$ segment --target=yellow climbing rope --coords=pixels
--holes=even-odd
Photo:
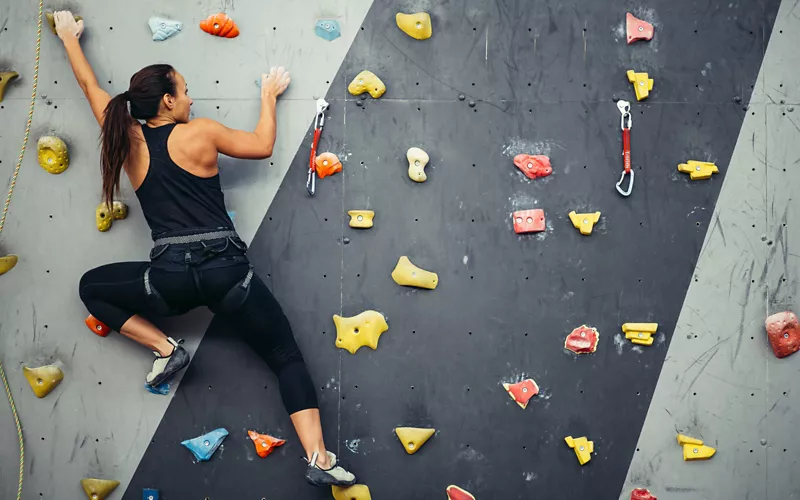
[[[0,233],[2,233],[10,203],[27,145],[31,128],[37,92],[43,13],[43,0],[39,0],[35,64],[30,107],[23,141],[20,152],[10,183],[9,189],[0,219]],[[0,363],[0,375],[10,405],[17,431],[19,444],[19,476],[17,496],[17,500],[21,500],[24,474],[24,442],[21,424],[7,378],[1,362]]]

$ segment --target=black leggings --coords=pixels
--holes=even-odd
[[[242,338],[268,365],[278,377],[281,396],[285,407],[289,414],[318,406],[313,383],[294,338],[290,325],[280,306],[267,287],[257,275],[252,275],[246,297],[232,308],[223,304],[223,297],[246,277],[251,268],[245,258],[237,256],[237,261],[227,261],[223,258],[205,259],[198,265],[151,266],[151,262],[128,262],[105,265],[86,272],[80,282],[80,297],[91,314],[114,330],[119,331],[123,324],[136,313],[144,316],[181,314],[200,306],[206,306],[217,315],[223,317]],[[149,287],[157,291],[161,304],[155,303],[146,291],[145,274],[148,269]],[[169,312],[162,310],[165,303]]]

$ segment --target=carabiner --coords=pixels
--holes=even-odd
[[[631,156],[630,137],[632,122],[632,118],[630,112],[630,103],[623,100],[618,100],[617,106],[621,114],[621,127],[623,139],[623,164],[624,170],[616,186],[617,191],[623,196],[627,197],[631,194],[634,182],[634,172],[631,166]],[[630,174],[630,180],[627,191],[621,188],[626,174]]]
[[[325,111],[329,108],[329,103],[322,98],[317,100],[316,107],[316,113],[314,121],[314,136],[312,142],[306,188],[309,193],[312,197],[315,193],[316,153],[318,145],[325,119]]]
[[[616,186],[617,191],[623,196],[627,197],[631,194],[634,182],[634,172],[632,169],[628,171],[624,170]],[[627,191],[624,191],[621,186],[627,173],[630,174],[630,180],[629,185]]]

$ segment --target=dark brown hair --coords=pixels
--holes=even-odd
[[[143,68],[132,76],[127,91],[112,98],[104,111],[104,121],[101,132],[101,165],[103,200],[111,207],[114,195],[119,189],[121,170],[130,153],[131,145],[130,129],[134,119],[147,120],[158,115],[163,96],[167,94],[175,96],[177,92],[174,67],[166,64],[157,64]],[[127,109],[130,102],[130,113]]]

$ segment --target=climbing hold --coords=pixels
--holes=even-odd
[[[416,453],[427,441],[430,437],[434,435],[436,431],[435,429],[423,428],[399,427],[395,429],[396,435],[403,445],[406,451],[410,455]]]
[[[102,337],[106,337],[110,332],[110,328],[92,315],[90,315],[85,319],[85,323],[90,330],[96,334]]]
[[[591,460],[591,454],[594,450],[593,441],[589,441],[586,437],[573,438],[572,436],[566,436],[565,441],[569,447],[574,449],[576,455],[580,464],[583,465]]]
[[[599,333],[595,328],[591,328],[585,325],[583,325],[573,330],[566,338],[564,348],[578,354],[592,353],[596,351],[599,338]]]
[[[268,456],[278,447],[282,446],[286,441],[282,439],[276,438],[266,434],[260,434],[252,430],[248,430],[248,435],[255,445],[258,456],[264,458]]]
[[[57,31],[55,26],[54,13],[52,12],[46,12],[45,15],[47,21],[53,33],[53,34],[57,35]],[[74,18],[76,22],[82,20],[82,17],[77,15],[73,15]]]
[[[128,206],[124,203],[120,201],[114,201],[112,205],[113,209],[112,214],[114,220],[118,220],[125,219],[128,214]]]
[[[147,489],[143,489],[142,496],[142,500],[159,500],[159,494],[158,490],[146,488]]]
[[[653,36],[654,30],[653,25],[647,22],[634,17],[631,13],[627,13],[626,17],[627,37],[627,43],[630,44],[638,40],[651,40]]]
[[[88,478],[81,480],[81,484],[87,496],[90,500],[103,500],[109,496],[117,487],[120,483],[120,481]]]
[[[351,218],[349,223],[349,227],[365,229],[373,227],[373,223],[374,211],[370,210],[351,210],[347,212]]]
[[[336,346],[347,350],[353,354],[362,346],[367,346],[374,350],[377,348],[380,335],[388,330],[388,325],[383,315],[377,311],[371,310],[367,310],[354,317],[343,317],[335,314],[333,318],[337,331]]]
[[[549,157],[544,155],[539,155],[519,154],[515,156],[513,161],[515,165],[524,175],[530,179],[535,179],[539,177],[543,177],[548,176],[552,173],[552,169]]]
[[[205,32],[217,36],[227,38],[235,38],[240,34],[239,30],[235,22],[228,16],[224,13],[221,12],[216,14],[211,15],[200,23],[200,28]]]
[[[391,275],[395,282],[400,285],[429,289],[435,289],[438,284],[438,274],[424,270],[412,264],[407,256],[401,256],[396,266]]]
[[[447,486],[446,492],[449,500],[475,500],[475,497],[470,493],[463,489],[459,487],[454,485]]]
[[[568,215],[575,228],[579,229],[582,235],[589,235],[592,233],[593,227],[599,220],[602,213],[598,211],[593,213],[583,213],[579,214],[572,210]]]
[[[416,182],[424,182],[427,178],[424,169],[429,161],[429,155],[423,150],[417,147],[413,147],[407,150],[407,158],[409,166],[408,169],[408,175],[410,179]]]
[[[794,313],[787,311],[774,314],[768,317],[765,322],[766,329],[769,341],[776,357],[781,358],[788,356],[796,352],[800,349],[800,329],[798,326],[798,318]]]
[[[682,446],[687,444],[696,445],[702,445],[704,441],[694,438],[681,434],[677,434],[677,440],[678,444]]]
[[[183,23],[179,21],[171,20],[158,17],[151,17],[148,21],[148,25],[151,32],[153,41],[163,41],[167,39],[181,31],[183,26]]]
[[[371,497],[369,489],[367,485],[357,484],[347,487],[332,486],[332,493],[334,500],[371,500]]]
[[[653,336],[657,331],[658,327],[658,323],[626,323],[622,325],[622,330],[625,334],[626,339],[630,340],[633,344],[651,346],[654,340]]]
[[[650,493],[648,489],[642,488],[635,488],[631,493],[630,500],[657,500],[657,498]]]
[[[144,384],[144,388],[149,392],[153,394],[160,395],[168,395],[170,390],[170,382],[164,382],[154,387],[153,387],[146,383]]]
[[[4,94],[6,87],[11,81],[19,76],[17,72],[11,71],[4,72],[0,72],[0,102],[3,102]]]
[[[315,162],[317,175],[321,179],[327,176],[329,176],[342,171],[342,165],[336,155],[329,152],[325,152],[316,157]]]
[[[0,276],[6,273],[15,267],[18,261],[18,256],[13,254],[0,257]]]
[[[521,408],[525,409],[530,399],[537,395],[539,392],[539,387],[533,379],[527,379],[520,382],[513,384],[504,383],[503,385],[505,389],[511,397]]]
[[[690,174],[690,180],[700,180],[712,178],[712,174],[719,173],[718,167],[714,163],[701,161],[689,160],[685,163],[678,164],[678,171]]]
[[[702,440],[690,437],[682,434],[678,434],[677,437],[678,444],[683,447],[683,457],[685,461],[702,460],[709,459],[716,453],[716,449],[704,445]]]
[[[515,233],[520,234],[545,231],[546,227],[545,215],[543,209],[532,209],[530,210],[526,210],[514,212],[512,215],[514,229]]]
[[[359,95],[368,92],[372,97],[376,99],[380,97],[385,93],[386,89],[384,83],[375,74],[370,71],[364,70],[358,74],[348,86],[348,91],[353,95]]]
[[[98,230],[102,232],[106,232],[111,228],[113,220],[113,214],[108,208],[107,203],[101,202],[96,209],[96,225]]]
[[[208,461],[222,443],[225,437],[228,436],[228,431],[222,427],[192,439],[182,441],[181,444],[191,451],[195,458],[199,461]]]
[[[634,84],[635,93],[638,101],[642,101],[648,97],[649,93],[653,88],[654,80],[649,78],[647,73],[637,73],[632,70],[628,70],[627,75],[629,82]]]
[[[319,37],[331,42],[341,36],[340,26],[337,20],[317,20],[315,27],[315,34]]]
[[[59,174],[65,171],[69,165],[69,156],[66,143],[60,138],[53,136],[44,136],[39,138],[37,145],[38,157],[38,162],[43,169],[52,174]]]
[[[63,372],[58,366],[52,365],[40,366],[42,367],[33,368],[23,367],[23,372],[35,395],[39,398],[43,398],[49,394],[63,380],[64,376]]]
[[[424,40],[430,38],[432,34],[432,27],[430,14],[423,12],[412,14],[396,13],[396,22],[398,27],[409,36],[418,40]]]

